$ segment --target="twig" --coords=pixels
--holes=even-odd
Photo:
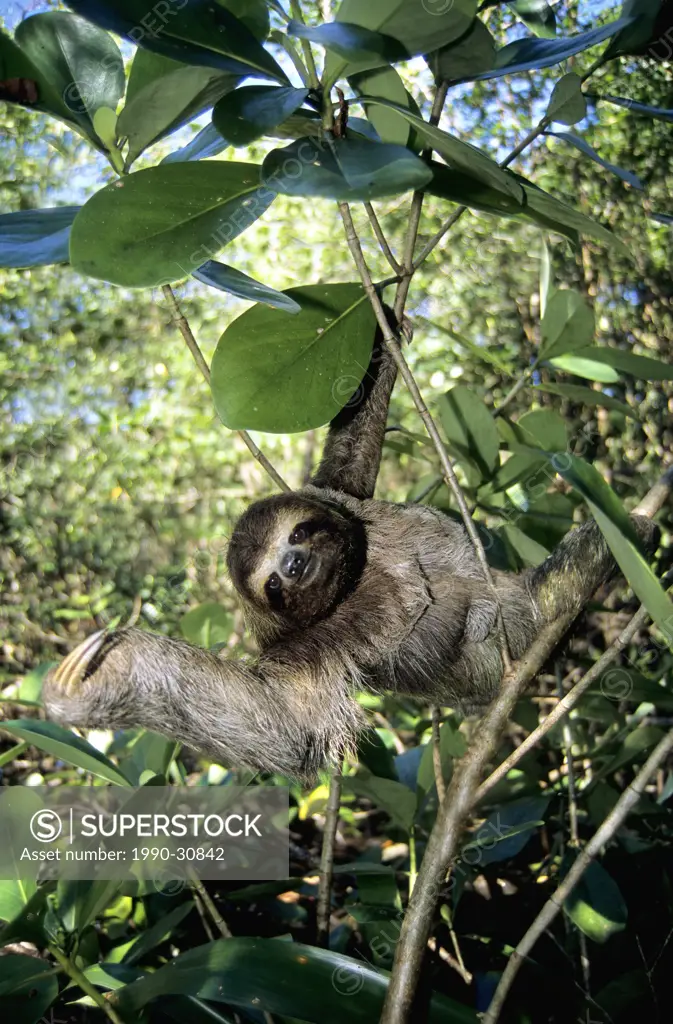
[[[536,358],[515,383],[497,408],[493,412],[494,417],[500,416],[506,408],[527,384],[532,374],[537,367],[539,360]]]
[[[170,285],[163,285],[162,292],[167,301],[172,317],[207,384],[210,386],[210,370],[186,318],[182,312],[174,292]],[[253,456],[271,477],[280,489],[287,492],[291,490],[250,436],[248,432],[244,430],[235,431],[246,445]]]
[[[315,62],[309,41],[305,39],[301,39],[300,41],[304,58],[309,75],[309,81],[312,88],[316,89],[320,86]],[[299,0],[290,0],[290,7],[294,20],[304,25],[304,20]]]
[[[652,775],[673,750],[673,730],[659,742],[659,743],[585,848],[578,856],[569,872],[545,905],[511,955],[489,1008],[483,1019],[483,1024],[496,1024],[510,988],[522,964],[539,938],[551,924],[567,899],[593,860],[613,837],[637,803]]]
[[[441,755],[440,738],[440,727],[441,713],[439,707],[433,706],[431,710],[432,722],[433,767],[439,803],[442,803],[445,797],[446,788],[443,776]]]
[[[341,797],[341,775],[340,768],[335,765],[330,774],[329,794],[326,808],[320,866],[320,877],[316,919],[316,941],[318,946],[328,948],[329,943],[331,908],[331,895],[333,876],[334,846],[339,817]]]
[[[402,268],[395,257],[384,234],[375,211],[371,202],[365,202],[364,206],[368,216],[371,226],[378,241],[382,251],[385,256],[395,275],[399,277],[402,273]]]
[[[99,1008],[113,1024],[124,1024],[124,1022],[111,1002],[85,975],[74,962],[55,945],[49,945],[49,951],[67,975]]]
[[[190,886],[199,897],[221,935],[227,939],[232,938],[232,934],[229,928],[206,889],[202,880],[198,877],[194,871],[190,870]]]

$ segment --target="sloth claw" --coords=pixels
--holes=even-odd
[[[92,659],[98,654],[102,647],[108,632],[106,628],[94,633],[76,647],[63,661],[55,672],[52,680],[68,697],[74,693],[83,679],[85,673]]]

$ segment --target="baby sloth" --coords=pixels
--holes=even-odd
[[[487,581],[463,526],[434,508],[372,500],[380,460],[389,400],[396,376],[396,367],[378,332],[372,359],[359,396],[332,420],[321,463],[310,484],[298,492],[266,498],[253,504],[239,520],[228,550],[228,568],[261,653],[255,661],[241,661],[138,629],[97,632],[77,647],[45,680],[43,695],[48,715],[69,725],[108,727],[144,726],[179,740],[215,760],[310,780],[323,765],[337,762],[363,725],[362,712],[350,694],[359,689],[400,692],[469,712],[485,706],[498,691],[503,668],[496,606],[500,604],[509,650],[515,659],[521,656],[544,625],[566,612],[578,610],[615,571],[616,565],[595,522],[573,530],[539,567],[518,574],[493,570],[494,592]],[[632,516],[633,525],[649,550],[656,545],[656,527],[644,516]]]

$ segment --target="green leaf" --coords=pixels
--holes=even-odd
[[[522,415],[512,427],[514,434],[522,443],[527,444],[550,451],[564,451],[567,445],[568,437],[567,425],[565,419],[553,410],[545,409],[536,409]]]
[[[286,294],[278,291],[221,262],[209,260],[191,275],[200,282],[223,291],[254,302],[258,302],[293,313],[299,312],[300,306]]]
[[[17,719],[2,724],[3,730],[26,741],[60,760],[63,760],[113,784],[129,787],[129,781],[111,761],[85,740],[51,721],[28,720]]]
[[[499,807],[486,818],[473,832],[470,840],[462,850],[479,849],[479,867],[515,857],[525,846],[532,836],[534,830],[542,824],[549,805],[549,798],[537,796],[511,801]]]
[[[58,879],[56,894],[59,919],[69,934],[80,935],[88,925],[93,923],[118,896],[120,887],[119,878],[97,880],[85,879]]]
[[[564,912],[581,931],[595,942],[602,944],[626,927],[628,912],[619,888],[600,863],[592,861],[578,883],[563,904]]]
[[[277,433],[307,430],[330,421],[357,391],[370,359],[376,324],[369,300],[359,284],[331,284],[291,289],[286,293],[302,307],[295,316],[257,305],[233,321],[220,338],[211,366],[211,385],[216,409],[225,425],[235,429],[258,429]]]
[[[600,391],[578,385],[558,384],[545,384],[536,385],[535,390],[542,391],[558,395],[575,403],[592,407],[597,406],[612,410],[633,419],[637,419],[637,413],[627,405]]]
[[[34,110],[46,113],[58,118],[77,131],[80,129],[59,91],[28,57],[9,35],[0,28],[0,81],[20,79],[34,83],[31,93],[26,92],[25,98],[17,99],[13,101]]]
[[[108,0],[104,4],[98,0],[70,0],[70,6],[81,13],[91,21],[131,40],[134,44],[187,64],[208,67],[238,75],[254,75],[259,78],[287,82],[286,76],[274,59],[260,44],[244,23],[222,5],[211,0],[192,0],[188,3],[173,4],[168,14],[157,7],[156,0]]]
[[[455,82],[472,78],[481,72],[492,68],[495,61],[496,43],[489,30],[479,18],[475,19],[469,31],[459,39],[427,54],[425,58],[437,82],[444,81]]]
[[[168,135],[213,105],[240,82],[240,77],[209,68],[191,67],[149,51],[138,49],[132,63],[126,102],[119,116],[117,127],[117,139],[128,139],[127,169],[147,147]]]
[[[522,22],[537,36],[543,38],[554,38],[556,34],[556,19],[553,9],[547,4],[546,0],[508,0],[508,5],[517,15]]]
[[[430,146],[443,156],[450,166],[476,178],[498,190],[515,197],[519,203],[523,201],[522,188],[515,177],[499,167],[487,154],[450,134],[430,124],[404,107],[375,96],[359,98],[362,104],[379,104],[396,111],[410,123]]]
[[[549,548],[539,543],[513,524],[506,524],[497,529],[497,534],[502,540],[513,564],[518,569],[537,565],[545,559],[549,553]]]
[[[35,1024],[39,1021],[46,1020],[45,1013],[58,996],[58,982],[51,964],[36,957],[10,953],[0,957],[0,1000],[5,1018],[15,1024]]]
[[[610,367],[597,361],[589,359],[579,354],[555,357],[550,360],[550,365],[567,373],[573,374],[591,380],[604,383],[616,383],[620,378],[618,373]]]
[[[152,974],[118,991],[118,1009],[123,1019],[134,1020],[140,1009],[159,996],[182,994],[196,995],[205,999],[296,1018],[317,1024],[342,1024],[345,1019],[354,1024],[371,1024],[379,1018],[390,975],[344,955],[295,942],[286,942],[276,939],[234,938],[214,942],[189,950]],[[444,996],[434,995],[427,1012],[427,1024],[479,1024],[475,1012]]]
[[[9,922],[21,914],[37,890],[37,883],[32,879],[22,878],[0,880],[0,921]]]
[[[380,34],[402,45],[406,57],[428,52],[431,48],[438,48],[462,36],[469,28],[476,14],[476,0],[461,0],[448,4],[410,4],[405,0],[368,0],[367,4],[358,0],[342,0],[337,12],[334,32],[340,27],[358,26]],[[392,62],[389,58],[376,60],[375,54],[351,61],[347,53],[343,55],[328,51],[323,78],[325,83],[330,84],[343,76]],[[331,26],[321,26],[327,30]]]
[[[80,130],[97,144],[98,138],[93,125],[93,116],[100,107],[110,107],[114,112],[125,88],[123,60],[117,45],[110,35],[84,19],[68,12],[52,11],[31,16],[20,23],[15,34],[15,40],[67,107],[70,120],[78,125]]]
[[[176,150],[164,157],[161,163],[168,163],[204,159],[218,154],[228,147],[229,143],[224,139],[211,123],[210,123],[195,135],[187,145]]]
[[[656,20],[662,7],[662,0],[625,0],[622,9],[622,16],[630,19],[629,23],[615,36],[603,55],[605,61],[621,54],[636,52],[650,41]]]
[[[574,242],[577,234],[586,235],[613,247],[632,260],[632,253],[611,231],[572,207],[522,179],[518,178],[524,190],[526,203],[521,212],[522,217],[542,227],[559,233],[568,237]]]
[[[191,912],[194,908],[193,900],[189,900],[174,908],[145,930],[136,938],[124,954],[121,962],[126,965],[134,965],[140,963],[146,955],[156,947],[162,944],[172,936],[178,926]]]
[[[517,72],[540,69],[552,66],[576,54],[584,51],[611,37],[630,24],[632,17],[622,18],[579,34],[559,39],[545,39],[524,37],[509,44],[498,51],[496,58],[497,66],[493,69],[475,76],[476,80],[490,79]]]
[[[639,177],[632,172],[624,169],[604,159],[581,137],[569,132],[555,132],[549,131],[544,134],[548,137],[559,138],[585,154],[592,160],[635,188],[642,191],[645,186]]]
[[[86,275],[129,287],[153,287],[188,276],[263,214],[273,200],[274,194],[259,185],[259,170],[256,165],[236,162],[164,164],[133,173],[97,192],[83,207],[73,223],[70,245],[71,261],[75,269]]]
[[[617,562],[632,588],[658,626],[668,635],[673,621],[673,604],[645,558],[640,552],[634,529],[628,516],[618,498],[596,469],[575,456],[565,453],[552,463],[558,472],[585,498]]]
[[[617,97],[613,95],[602,94],[591,98],[623,107],[633,113],[666,122],[673,122],[673,109],[660,108],[637,102],[633,100],[621,97]]]
[[[68,248],[71,225],[80,209],[77,205],[53,208],[20,211],[0,216],[0,266],[21,268],[59,263],[67,263],[69,257]]]
[[[487,479],[498,462],[499,454],[499,437],[493,417],[480,398],[468,386],[458,385],[441,397],[439,409],[442,425],[450,446],[462,460],[466,458],[478,468],[481,479]]]
[[[433,174],[432,180],[425,186],[424,191],[435,196],[475,209],[506,216],[516,216],[522,212],[521,202],[511,195],[486,184],[463,172],[451,169],[444,164],[431,160],[429,164]]]
[[[572,125],[586,117],[587,107],[586,100],[582,92],[582,79],[573,71],[562,76],[554,87],[545,115],[552,120],[567,125]]]
[[[229,640],[233,627],[233,618],[221,605],[212,602],[199,605],[183,615],[180,621],[180,628],[183,635],[187,640],[209,650],[217,644],[225,643]]]
[[[250,85],[235,89],[216,103],[212,117],[213,123],[222,136],[233,146],[245,146],[268,133],[290,117],[304,102],[308,94],[308,90],[289,87]]]
[[[549,298],[541,324],[541,334],[542,338],[538,358],[545,359],[586,347],[594,338],[595,320],[593,311],[582,294],[569,289],[559,289]]]
[[[262,165],[262,179],[269,189],[292,196],[322,197],[343,201],[370,200],[421,188],[430,180],[432,173],[425,163],[405,147],[384,143],[374,143],[352,138],[323,141],[312,139],[301,139],[280,150],[273,150],[266,157]]]
[[[370,800],[378,808],[386,812],[394,823],[407,832],[411,828],[416,812],[416,797],[407,786],[400,782],[375,776],[366,769],[361,768],[356,775],[344,777],[343,782],[343,787],[345,791]]]
[[[405,107],[409,107],[410,99],[403,81],[394,67],[387,67],[354,74],[349,77],[349,83],[358,96],[365,95],[376,96]],[[405,146],[409,140],[410,126],[396,111],[374,105],[365,107],[366,116],[375,129],[381,141]]]
[[[673,380],[673,366],[663,362],[620,349],[604,347],[591,347],[575,352],[578,358],[589,359],[595,363],[599,363],[609,367],[613,367],[640,380]]]

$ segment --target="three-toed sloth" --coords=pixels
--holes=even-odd
[[[592,521],[572,531],[539,567],[518,573],[492,571],[494,589],[487,581],[463,525],[431,507],[373,500],[396,365],[377,332],[372,359],[359,394],[331,423],[321,463],[310,484],[299,491],[263,499],[252,505],[238,521],[228,550],[228,567],[260,654],[255,661],[242,661],[134,628],[98,632],[86,640],[46,677],[43,694],[48,715],[66,724],[105,727],[143,726],[177,739],[215,760],[309,780],[324,765],[337,762],[363,725],[363,713],[351,694],[356,690],[393,691],[470,712],[485,706],[498,691],[502,670],[499,603],[510,655],[520,658],[544,624],[580,607],[617,568],[598,528]],[[645,517],[633,516],[633,524],[648,550],[656,545],[656,527]]]

